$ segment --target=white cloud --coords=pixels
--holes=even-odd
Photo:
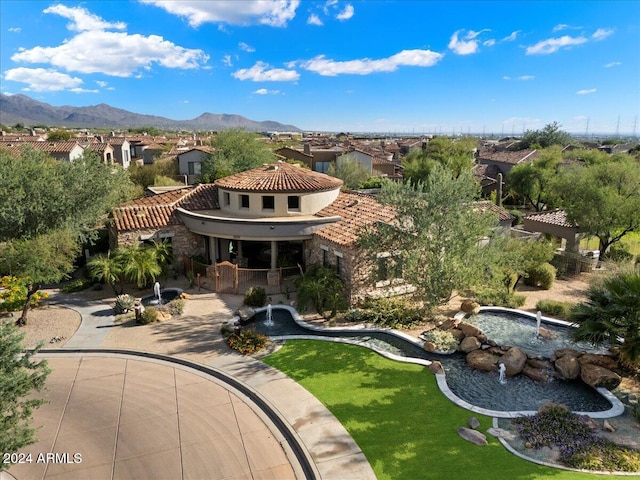
[[[518,80],[526,81],[535,79],[535,76],[531,75],[523,75],[518,77]]]
[[[389,57],[381,59],[372,59],[366,58],[347,61],[335,61],[327,58],[323,55],[318,56],[310,60],[298,62],[301,67],[324,76],[334,76],[342,74],[347,74],[364,75],[377,72],[389,72],[394,71],[401,66],[412,66],[429,67],[434,65],[443,58],[443,54],[438,53],[428,50],[404,50]]]
[[[192,27],[197,27],[205,23],[224,23],[236,25],[260,24],[279,27],[286,25],[288,21],[294,18],[300,2],[299,0],[250,0],[244,1],[240,4],[235,0],[219,0],[213,1],[191,0],[139,0],[143,3],[151,4],[161,8],[172,14],[186,18]]]
[[[511,77],[509,76],[503,76],[503,78],[502,76],[503,80],[511,80]]]
[[[598,90],[594,88],[591,89],[585,89],[579,90],[575,93],[579,95],[584,95],[594,93]]]
[[[592,38],[597,41],[602,40],[603,40],[608,37],[614,33],[614,30],[612,29],[599,28],[592,34]]]
[[[19,33],[21,32],[21,28],[19,27],[10,27],[12,28],[8,28],[8,31],[12,33]]]
[[[85,90],[80,87],[83,83],[82,79],[65,74],[52,69],[36,68],[34,69],[22,67],[6,70],[3,77],[7,80],[28,84],[28,87],[23,88],[23,91],[32,92],[40,92],[69,91],[77,93],[94,93],[98,90]]]
[[[347,4],[344,9],[344,10],[339,13],[336,15],[336,19],[343,21],[347,20],[353,17],[354,13],[354,8],[351,4]]]
[[[238,70],[232,74],[233,77],[240,80],[265,81],[297,81],[299,78],[299,74],[294,70],[277,69],[279,68],[270,69],[267,63],[259,61],[252,67],[248,69],[242,69]]]
[[[484,47],[485,46],[491,46],[495,45],[496,41],[495,39],[490,39],[483,42]]]
[[[113,29],[122,30],[126,28],[125,22],[107,22],[98,16],[81,7],[68,7],[58,4],[45,9],[42,13],[53,13],[73,21],[66,26],[70,30],[79,32],[96,30]]]
[[[552,28],[555,33],[557,31],[561,31],[570,28],[570,26],[566,24],[558,24]]]
[[[262,95],[276,95],[280,93],[280,91],[278,90],[268,90],[264,88],[260,88],[260,89],[254,91],[253,94]]]
[[[103,81],[97,81],[95,82],[99,87],[103,88],[107,86],[108,84],[107,82]]]
[[[478,51],[478,42],[475,38],[475,35],[470,37],[468,33],[466,37],[464,37],[468,40],[459,40],[459,34],[464,30],[457,30],[451,37],[448,46],[453,52],[459,55],[464,55],[473,54]],[[473,33],[477,33],[472,31],[469,33]]]
[[[255,48],[251,46],[244,42],[239,42],[238,46],[239,46],[240,49],[250,53],[255,52]]]
[[[323,23],[321,19],[316,14],[312,14],[308,17],[307,22],[307,24],[311,25],[322,26],[323,26]]]
[[[618,66],[619,66],[623,63],[616,61],[612,62],[610,62],[604,65],[604,68],[610,68]]]
[[[188,100],[183,100],[183,103],[186,104],[190,103],[190,101]]]
[[[84,31],[57,47],[44,47],[38,46],[28,50],[22,49],[11,57],[14,62],[47,63],[73,72],[88,73],[103,73],[110,76],[129,77],[141,68],[149,70],[156,63],[167,68],[192,69],[197,68],[209,58],[201,49],[187,49],[176,45],[156,35],[145,36],[137,34],[131,35],[124,32]]]
[[[225,66],[232,66],[232,60],[231,55],[225,54],[223,57],[222,61]]]
[[[588,39],[582,36],[578,37],[573,37],[566,35],[561,37],[544,40],[539,42],[532,46],[527,47],[526,52],[527,55],[545,54],[549,54],[557,52],[558,50],[586,43]]]
[[[514,41],[516,40],[520,32],[519,30],[513,32],[509,35],[501,39],[502,42]]]
[[[465,37],[466,40],[470,40],[474,39],[484,32],[489,32],[492,30],[488,29],[483,29],[479,31],[469,30]]]

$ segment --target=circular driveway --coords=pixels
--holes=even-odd
[[[19,451],[25,463],[10,466],[9,473],[19,480],[46,479],[248,479],[269,478],[286,479],[300,477],[300,467],[280,433],[268,419],[249,399],[217,379],[184,366],[161,361],[129,357],[124,355],[99,355],[78,354],[61,357],[43,352],[40,356],[46,358],[52,371],[47,380],[44,395],[48,402],[34,412],[33,426],[40,427],[37,433],[38,442]]]

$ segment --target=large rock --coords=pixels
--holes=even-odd
[[[497,371],[497,364],[500,358],[498,356],[486,351],[478,349],[471,352],[467,354],[466,359],[467,364],[471,367],[479,370],[488,371]]]
[[[465,338],[465,335],[463,331],[457,328],[453,328],[447,331],[452,334],[457,341],[460,342]]]
[[[579,361],[581,365],[587,364],[591,364],[599,366],[613,371],[618,370],[619,366],[616,360],[612,356],[606,355],[589,354],[585,354],[579,357]]]
[[[552,360],[556,361],[555,360],[568,355],[572,356],[577,357],[581,355],[581,352],[578,351],[574,349],[568,348],[562,348],[564,349],[559,349],[555,351],[552,355]]]
[[[255,310],[252,308],[248,306],[244,306],[238,309],[238,315],[243,322],[245,322],[251,318],[255,315]]]
[[[567,380],[572,380],[577,379],[580,375],[581,370],[579,361],[576,356],[570,355],[565,355],[555,360],[555,368],[561,378]]]
[[[506,440],[514,440],[516,439],[516,435],[504,429],[496,427],[492,427],[487,430],[489,434],[497,438],[502,438]]]
[[[457,432],[461,437],[469,442],[479,446],[484,446],[488,444],[487,440],[485,435],[479,431],[464,427],[458,427]]]
[[[437,347],[435,343],[429,341],[425,341],[423,345],[424,350],[431,353],[436,351]]]
[[[453,318],[449,318],[443,322],[442,323],[439,328],[443,330],[449,330],[453,328],[456,328],[459,323],[461,322],[461,320]]]
[[[480,309],[480,305],[476,302],[470,299],[466,299],[462,301],[460,309],[464,312],[467,313],[475,314],[479,313]]]
[[[481,347],[481,342],[475,337],[465,337],[460,344],[459,348],[462,352],[467,353],[476,350]]]
[[[615,373],[603,367],[591,364],[583,364],[580,374],[582,381],[595,388],[599,387],[603,387],[610,390],[615,388],[621,383],[621,377]]]
[[[510,377],[521,373],[526,363],[527,359],[526,353],[518,347],[512,347],[501,357],[500,362],[505,364],[506,370],[505,372],[506,376]]]
[[[535,381],[545,383],[548,381],[548,373],[544,369],[532,367],[527,364],[522,370],[522,374]]]
[[[467,422],[468,427],[472,429],[477,430],[480,425],[480,424],[479,420],[475,417],[470,417]]]
[[[465,335],[466,336],[471,336],[476,337],[480,335],[483,335],[483,332],[477,327],[468,323],[464,322],[460,322],[460,323],[457,328],[461,330]]]
[[[437,361],[433,361],[428,367],[431,373],[435,375],[440,374],[444,374],[445,372],[441,363],[441,362]]]
[[[531,367],[539,369],[543,369],[551,371],[553,369],[553,365],[549,360],[543,359],[528,359],[527,361],[527,365]]]

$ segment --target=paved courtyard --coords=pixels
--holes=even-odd
[[[19,480],[54,479],[277,479],[301,478],[295,457],[283,449],[279,432],[249,400],[213,378],[188,368],[159,361],[108,356],[70,355],[63,358],[56,356],[48,359],[52,372],[47,382],[47,403],[34,412],[34,426],[39,426],[38,442],[22,450],[23,454],[31,453],[31,463],[12,466],[9,473]],[[38,462],[38,454],[50,452],[67,453],[66,463]],[[81,455],[81,462],[74,463],[74,454]]]

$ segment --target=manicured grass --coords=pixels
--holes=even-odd
[[[495,438],[488,435],[489,445],[484,447],[475,446],[461,439],[456,432],[457,427],[466,426],[468,418],[475,415],[481,422],[480,430],[484,432],[491,426],[491,418],[476,415],[455,405],[442,395],[432,374],[422,366],[391,361],[365,348],[350,345],[319,341],[297,340],[288,342],[280,350],[264,359],[265,362],[287,374],[318,398],[342,423],[362,449],[373,468],[378,479],[408,480],[423,479],[538,479],[547,477],[562,480],[596,478],[591,475],[544,467],[522,460],[506,451]]]
[[[633,232],[624,236],[620,242],[627,245],[630,251],[634,255],[640,255],[640,232]],[[583,239],[580,243],[580,248],[587,250],[596,250],[599,246],[599,242],[596,236]]]

